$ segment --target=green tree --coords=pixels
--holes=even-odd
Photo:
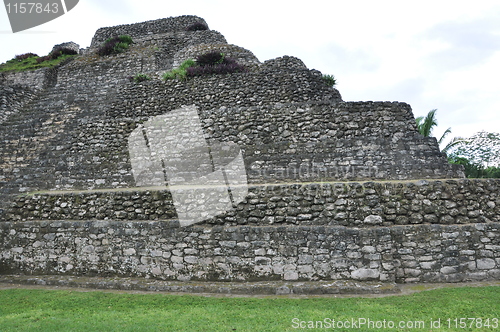
[[[438,109],[433,109],[424,117],[425,116],[420,116],[416,118],[417,130],[418,128],[419,133],[425,137],[430,137],[432,133],[434,127],[437,126],[437,122],[435,114],[437,110]]]
[[[463,157],[459,157],[455,155],[451,155],[447,158],[450,163],[462,165],[464,166],[464,172],[467,178],[500,178],[500,167],[496,167],[492,166],[486,167],[480,164],[476,164],[467,159]]]
[[[416,122],[419,133],[425,137],[431,137],[434,127],[438,125],[436,117],[437,108],[432,110],[425,116],[421,116],[416,118]],[[459,137],[455,138],[442,149],[442,152],[446,152],[445,153],[455,145],[459,143],[457,142],[463,139]],[[451,133],[451,128],[448,128],[442,135],[438,142],[439,145],[443,145],[442,144],[447,135]]]
[[[469,138],[461,139],[450,152],[454,155],[468,159],[472,163],[482,165],[486,167],[491,166],[496,166],[500,165],[500,133],[490,133],[485,131],[481,131]]]
[[[455,145],[453,145],[448,154],[449,162],[464,165],[466,176],[472,178],[500,178],[500,134],[482,131],[469,138],[460,138]]]

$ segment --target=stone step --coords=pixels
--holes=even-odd
[[[103,290],[137,291],[202,294],[249,295],[261,296],[278,295],[304,296],[311,295],[390,295],[402,293],[400,286],[392,282],[367,282],[343,280],[331,281],[308,281],[300,282],[270,281],[244,282],[170,281],[154,280],[142,278],[94,277],[63,276],[49,275],[38,276],[12,275],[0,275],[0,283],[5,287],[11,285],[56,287]]]
[[[457,180],[432,180],[361,182],[330,182],[288,183],[248,185],[248,195],[234,208],[219,212],[215,217],[207,218],[200,224],[213,225],[270,225],[274,226],[287,225],[315,225],[357,227],[370,227],[421,224],[462,224],[500,222],[500,179],[485,179],[477,180],[459,179]],[[46,220],[114,220],[118,221],[155,220],[163,221],[177,218],[177,212],[171,192],[167,187],[72,191],[48,191],[18,196],[6,211],[5,219],[13,221]],[[195,185],[183,189],[191,190],[193,203],[176,201],[180,204],[196,204],[210,211],[211,206],[207,201],[206,190],[198,198]],[[213,191],[218,196],[219,191]]]

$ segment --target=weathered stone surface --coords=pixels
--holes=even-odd
[[[481,270],[489,270],[495,268],[497,265],[494,259],[488,258],[485,258],[477,260],[477,268]]]
[[[0,121],[4,118],[5,127],[0,128],[0,159],[4,165],[0,172],[0,202],[5,202],[9,196],[21,191],[64,189],[122,188],[135,186],[127,146],[127,138],[136,127],[150,117],[166,113],[183,105],[197,105],[207,139],[234,142],[242,148],[249,181],[254,183],[292,180],[297,181],[329,180],[436,178],[462,177],[463,173],[448,164],[434,139],[423,138],[417,132],[410,105],[393,102],[343,102],[338,91],[326,85],[320,72],[308,69],[298,58],[286,56],[261,63],[246,50],[227,44],[223,36],[212,30],[190,32],[184,30],[189,24],[205,21],[195,16],[180,17],[100,29],[94,38],[91,49],[73,61],[57,68],[23,73],[9,73],[1,77],[2,86],[15,90],[14,96],[6,97],[6,110],[0,112]],[[173,68],[175,56],[180,61],[202,46],[213,49],[218,47],[251,64],[253,69],[246,73],[197,77],[184,81],[159,79],[160,74]],[[100,58],[93,53],[100,42],[116,34],[130,34],[136,41],[126,53]],[[129,82],[129,77],[140,73],[150,75],[153,79],[139,84]],[[36,96],[23,94],[14,84],[46,89],[37,91]],[[120,212],[120,217],[144,219],[144,210]],[[15,111],[29,104],[28,109],[21,114]]]
[[[74,42],[66,42],[64,43],[58,44],[53,47],[52,52],[60,48],[68,49],[74,51],[77,55],[80,51],[80,46]]]
[[[398,294],[402,292],[401,287],[394,283],[386,282],[335,281],[293,282],[282,281],[242,282],[209,282],[167,281],[139,278],[117,278],[61,276],[38,276],[6,275],[0,277],[0,282],[9,288],[9,284],[42,286],[88,288],[93,289],[107,289],[127,291],[163,292],[208,293],[235,295],[318,295],[341,294]]]
[[[414,182],[400,183],[379,182],[357,183],[333,183],[258,185],[250,185],[248,197],[238,205],[236,209],[207,220],[204,224],[235,225],[341,225],[351,227],[368,227],[410,224],[452,224],[456,217],[465,217],[468,213],[468,209],[457,211],[456,206],[464,207],[472,205],[483,212],[483,217],[475,222],[500,222],[500,204],[491,209],[486,202],[500,199],[500,180],[496,179],[471,180],[465,179],[440,181],[428,181],[427,185],[429,192],[425,195],[420,193],[420,189]],[[163,220],[176,218],[176,213],[170,192],[166,190],[135,190],[126,191],[87,191],[79,193],[48,193],[19,196],[5,213],[5,219],[17,221],[36,220],[44,213],[44,219],[53,220],[86,220],[90,219],[129,220]],[[444,200],[435,195],[436,190],[451,195],[457,192],[453,206],[446,207],[448,200]],[[439,211],[435,218],[426,217],[428,209]],[[410,203],[400,199],[405,195],[416,198]],[[451,239],[459,235],[456,231],[442,236]],[[410,219],[406,218],[409,209],[413,210]],[[378,211],[376,216],[372,211]]]
[[[370,269],[359,269],[352,272],[351,271],[351,276],[353,279],[366,281],[367,280],[374,280],[379,279],[380,273],[378,270]]]
[[[78,221],[0,222],[0,274],[19,272],[30,274],[87,274],[90,270],[94,275],[144,277],[167,280],[239,281],[266,280],[368,280],[406,282],[450,282],[494,279],[500,269],[500,223],[486,223],[479,229],[473,225],[414,225],[370,228],[364,229],[339,226],[207,226],[199,225],[182,228],[174,221],[121,222],[117,221],[98,222]],[[490,242],[473,242],[473,238],[489,238]],[[458,252],[467,253],[467,256],[459,256]],[[484,250],[485,246],[490,246],[491,250]]]
[[[300,59],[286,56],[261,63],[250,51],[230,44],[217,31],[185,31],[188,25],[205,20],[194,16],[181,17],[98,29],[90,47],[74,60],[54,68],[22,73],[9,73],[0,75],[0,228],[0,274],[11,272],[50,274],[131,276],[180,281],[199,280],[232,281],[271,280],[309,281],[314,280],[375,280],[387,282],[448,282],[495,279],[500,275],[499,230],[499,180],[464,180],[462,169],[448,164],[435,139],[419,136],[410,105],[397,102],[343,102],[339,92],[327,85],[318,70],[309,70]],[[169,190],[129,189],[135,186],[127,143],[128,136],[149,118],[167,113],[184,105],[196,105],[207,142],[233,142],[241,148],[250,186],[247,198],[233,210],[191,227],[179,228]],[[249,67],[249,72],[165,81],[160,79],[161,74],[204,50],[221,50]],[[135,42],[126,53],[99,58],[94,51],[107,37],[130,34]],[[134,84],[128,78],[140,73],[150,75],[152,80]],[[335,182],[340,181],[424,179],[406,182]],[[295,292],[289,285],[273,290],[281,295]]]

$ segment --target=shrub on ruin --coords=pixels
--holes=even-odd
[[[227,74],[247,71],[246,67],[237,63],[234,59],[226,57],[224,53],[214,51],[206,53],[199,56],[194,60],[190,59],[185,61],[181,66],[168,72],[163,75],[163,80],[176,79],[184,80],[190,77],[219,74]]]
[[[59,47],[55,49],[48,55],[50,56],[52,60],[56,59],[64,55],[76,55],[79,53],[73,49],[63,47]]]
[[[121,36],[117,36],[107,39],[102,46],[98,48],[97,54],[102,56],[121,53],[128,49],[129,45],[133,42],[131,37],[127,35],[123,35]]]
[[[186,31],[200,31],[209,30],[208,26],[205,24],[201,22],[196,22],[190,25],[186,28]]]
[[[243,65],[239,64],[233,59],[225,56],[225,54],[217,51],[213,51],[198,56],[196,60],[196,66],[190,67],[187,71],[187,76],[190,77],[206,75],[219,74],[227,74],[240,72],[244,72],[247,70]]]
[[[69,48],[59,47],[55,49],[50,53],[47,56],[39,57],[36,60],[38,64],[42,63],[42,62],[54,60],[58,59],[66,55],[70,55],[71,56],[76,55],[79,53],[74,50]]]
[[[16,60],[20,61],[30,58],[34,57],[38,57],[38,55],[30,52],[31,53],[20,54],[22,55],[16,55],[15,58]]]
[[[51,59],[50,55],[45,56],[36,58],[36,62],[39,64],[46,61],[50,61]]]
[[[176,79],[185,80],[187,77],[187,72],[188,68],[189,68],[196,65],[196,63],[193,59],[189,59],[185,61],[179,67],[167,72],[163,75],[163,79],[165,80]]]
[[[32,53],[28,53],[17,55],[12,59],[0,65],[0,72],[20,72],[39,69],[40,68],[51,67],[56,66],[68,60],[73,57],[77,54],[74,50],[64,48],[62,49],[57,49],[52,52],[48,55],[40,57],[36,54]]]
[[[205,66],[221,64],[225,62],[225,54],[220,52],[214,51],[197,56],[199,57],[196,58],[196,62],[198,66]]]
[[[332,87],[336,85],[337,83],[335,77],[332,75],[323,75],[322,77],[324,81],[328,86]]]

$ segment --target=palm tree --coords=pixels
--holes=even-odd
[[[426,137],[430,137],[435,126],[437,126],[437,122],[436,115],[437,109],[432,109],[425,117],[421,116],[416,118],[417,128],[420,134]],[[446,153],[450,148],[463,142],[464,142],[464,139],[460,137],[456,137],[445,146],[441,151]],[[448,128],[443,134],[439,140],[438,139],[438,144],[441,145],[447,135],[451,133],[451,128]]]
[[[450,149],[455,146],[463,143],[467,143],[468,141],[468,140],[462,137],[454,137],[451,141],[447,143],[447,145],[440,151],[447,154]]]

